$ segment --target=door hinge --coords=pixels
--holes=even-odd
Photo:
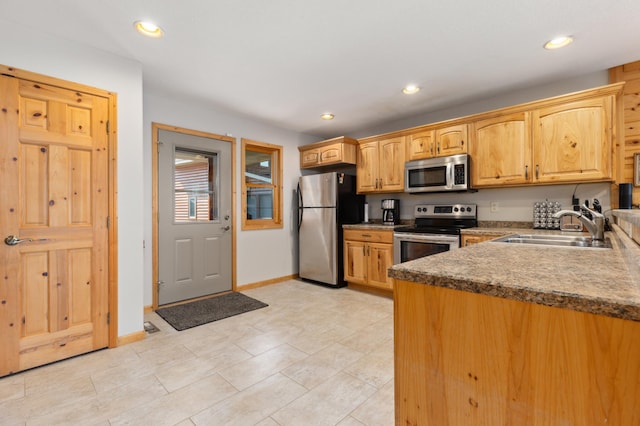
[[[161,145],[163,145],[163,142],[159,141],[157,143],[157,152],[159,153]]]
[[[110,325],[110,312],[107,312],[106,319],[107,325]]]
[[[164,283],[164,281],[160,280],[159,279],[156,283],[158,291],[160,290],[161,285],[165,284]]]

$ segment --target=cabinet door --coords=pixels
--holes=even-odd
[[[368,278],[368,284],[372,286],[384,288],[388,289],[392,289],[392,279],[387,276],[387,269],[393,265],[393,249],[391,244],[384,244],[370,243],[368,246],[369,261]]]
[[[435,153],[435,145],[434,130],[429,130],[427,131],[423,131],[407,136],[407,148],[408,160],[415,160],[433,157]]]
[[[381,183],[379,187],[381,191],[403,191],[404,187],[405,137],[397,137],[390,139],[379,141],[379,177]]]
[[[342,149],[342,144],[338,143],[325,147],[320,150],[320,157],[319,162],[321,165],[325,165],[337,163],[341,162],[343,160]]]
[[[594,99],[573,102],[552,107],[538,109],[533,112],[534,164],[534,178],[536,182],[543,183],[610,180],[612,176],[611,154],[612,144],[612,112],[613,96],[607,96]]]
[[[532,174],[531,127],[529,112],[522,112],[492,118],[475,122],[473,128],[473,141],[470,151],[473,164],[471,168],[472,187],[495,186],[509,184],[521,184],[530,183]]]
[[[320,157],[319,155],[319,151],[315,149],[310,150],[302,151],[300,153],[300,167],[303,168],[314,167],[318,165]]]
[[[468,137],[468,124],[462,124],[435,130],[436,151],[435,154],[436,157],[443,156],[467,153]]]
[[[357,241],[344,240],[344,277],[345,281],[355,283],[366,284],[367,276],[367,268],[366,243]]]
[[[472,245],[477,244],[502,236],[503,235],[466,235],[462,234],[461,237],[461,245],[464,247]]]
[[[374,192],[378,189],[378,184],[379,180],[378,175],[378,164],[379,160],[378,151],[378,142],[376,141],[360,144],[358,147],[357,163],[356,167],[357,189],[357,193]]]

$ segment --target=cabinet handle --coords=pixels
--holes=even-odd
[[[437,145],[437,152],[439,155],[440,151],[440,143],[438,140]]]
[[[430,145],[430,152],[432,156],[434,154],[433,141]]]
[[[538,179],[539,179],[539,165],[536,165],[535,178]]]
[[[528,165],[525,165],[525,179],[529,180],[528,179]]]
[[[364,238],[370,238],[371,236],[371,234],[362,234],[361,236]]]

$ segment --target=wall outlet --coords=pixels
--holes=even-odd
[[[490,212],[495,213],[493,212],[498,212],[499,209],[498,202],[490,202]]]

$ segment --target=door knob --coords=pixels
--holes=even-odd
[[[34,241],[30,238],[24,239],[20,239],[20,238],[14,235],[10,235],[4,239],[5,244],[6,244],[11,246],[19,244],[23,242],[27,242]]]
[[[225,231],[226,231],[230,230],[230,226],[228,225],[221,228]]]

